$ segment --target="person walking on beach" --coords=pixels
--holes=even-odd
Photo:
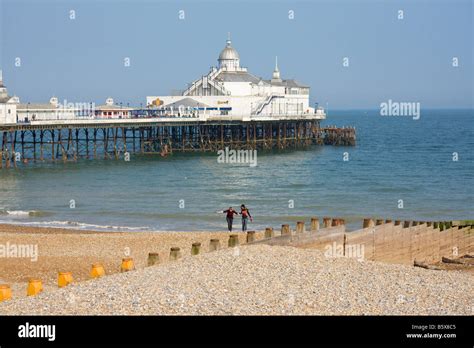
[[[252,217],[249,211],[245,206],[243,203],[240,208],[241,208],[241,210],[240,214],[242,217],[242,230],[243,232],[247,231],[247,227],[248,219],[250,219],[250,221],[253,221]]]
[[[226,219],[228,226],[229,233],[230,232],[232,232],[232,229],[234,214],[237,215],[238,215],[238,212],[232,209],[234,208],[230,207],[229,208],[229,209],[223,211],[223,213],[226,213]]]

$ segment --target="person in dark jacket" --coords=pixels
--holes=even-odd
[[[243,232],[247,231],[247,226],[248,220],[253,221],[252,217],[249,211],[245,206],[243,203],[241,206],[241,210],[240,214],[242,217],[242,230]]]
[[[232,229],[234,214],[237,215],[238,215],[238,212],[232,209],[234,208],[230,207],[222,212],[226,214],[226,219],[228,226],[229,233],[230,232],[232,232]]]

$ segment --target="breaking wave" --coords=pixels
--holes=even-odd
[[[36,221],[34,222],[14,222],[14,224],[29,226],[40,227],[64,228],[85,230],[104,231],[148,231],[151,229],[146,226],[141,226],[135,227],[125,226],[103,225],[83,223],[75,221]],[[5,221],[5,223],[11,223],[11,221]]]

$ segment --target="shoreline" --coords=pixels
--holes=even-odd
[[[0,313],[6,315],[52,315],[115,315],[192,314],[223,315],[235,314],[250,315],[299,315],[426,314],[467,314],[471,300],[469,293],[474,283],[473,273],[456,270],[426,270],[407,265],[346,258],[327,258],[321,250],[290,246],[246,245],[246,233],[236,231],[231,233],[238,235],[240,247],[228,249],[229,232],[103,232],[0,224],[0,244],[38,245],[38,257],[36,261],[23,257],[2,258],[0,265],[0,284],[10,284],[13,299],[0,303]],[[44,289],[42,293],[32,297],[25,296],[29,278],[40,278]],[[59,290],[57,283],[58,272],[67,272],[73,274],[73,283]],[[89,272],[93,263],[101,263],[105,269],[105,276],[99,279],[91,279]],[[132,256],[135,264],[134,271],[120,273],[121,259]],[[147,265],[149,251],[159,253],[159,263],[151,267]],[[220,239],[221,251],[209,252],[210,238]],[[180,247],[182,256],[178,261],[170,261],[171,247]],[[196,256],[191,256],[191,244],[201,242],[201,254]],[[264,237],[264,231],[256,231],[256,241]]]
[[[121,258],[133,257],[136,269],[146,268],[149,251],[159,253],[160,263],[168,263],[170,247],[179,247],[184,258],[191,257],[191,245],[195,242],[202,242],[202,252],[207,252],[209,248],[209,239],[218,238],[222,247],[227,247],[229,232],[187,232],[183,231],[165,232],[109,232],[38,227],[4,224],[0,224],[0,245],[33,246],[37,246],[38,256],[35,262],[31,257],[2,257],[0,264],[0,284],[11,284],[13,298],[26,297],[26,284],[30,278],[38,278],[42,280],[45,290],[57,288],[57,272],[73,272],[74,282],[81,282],[91,279],[89,274],[92,263],[100,263],[104,266],[106,275],[120,273]],[[245,242],[245,233],[235,231],[231,232],[237,234],[241,243]],[[262,238],[263,232],[256,232],[257,239]]]

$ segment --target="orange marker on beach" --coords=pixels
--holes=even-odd
[[[37,279],[30,279],[27,288],[27,296],[33,296],[38,294],[43,291],[43,288],[41,280]]]
[[[105,271],[102,265],[100,264],[93,264],[90,272],[91,278],[97,278],[102,277],[105,273]]]
[[[134,265],[133,258],[123,258],[122,261],[121,268],[121,272],[124,272],[133,270],[135,268]]]
[[[72,273],[70,272],[58,272],[58,287],[64,287],[71,283],[73,280]]]
[[[0,302],[11,299],[11,289],[9,285],[3,284],[4,285],[0,285]]]

